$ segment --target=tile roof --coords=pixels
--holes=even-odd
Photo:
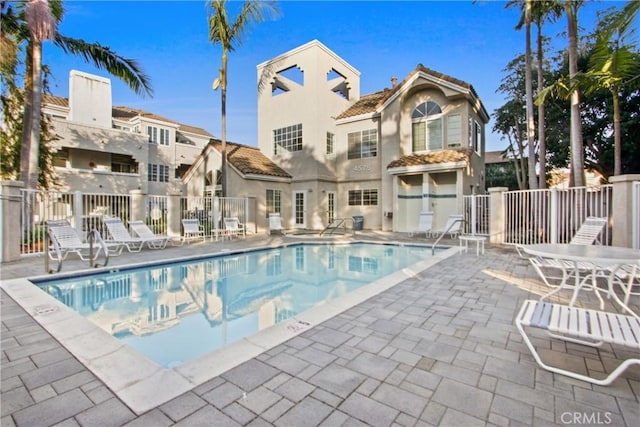
[[[471,152],[468,148],[464,150],[444,150],[426,153],[415,153],[403,156],[398,159],[391,162],[387,165],[387,169],[402,167],[418,166],[443,163],[456,162],[460,162],[464,161],[468,164]]]
[[[377,110],[378,106],[383,104],[394,91],[385,88],[383,91],[378,92],[362,96],[359,100],[341,114],[337,116],[337,119],[341,119],[374,112]]]
[[[227,142],[227,161],[240,172],[245,175],[262,175],[286,178],[291,178],[292,176],[269,159],[256,147],[252,147],[235,143]],[[217,151],[221,152],[221,141],[213,138],[208,145],[214,147]]]
[[[139,109],[132,108],[124,106],[112,106],[112,118],[116,120],[129,121],[139,116],[175,124],[179,126],[179,130],[208,137],[212,137],[214,136],[204,129],[199,127],[183,124],[167,118]],[[43,94],[43,103],[46,104],[69,108],[69,102],[68,98],[47,94]]]
[[[428,68],[419,63],[416,68],[401,82],[391,89],[386,88],[382,91],[362,96],[358,101],[338,116],[337,119],[342,119],[357,116],[362,114],[373,113],[380,107],[394,94],[398,91],[416,74],[422,72],[442,80],[450,82],[467,89],[472,92],[475,97],[479,97],[473,87],[468,83],[450,76]]]
[[[65,107],[69,107],[67,98],[46,94],[44,94],[43,97],[42,102],[45,104],[55,105]]]

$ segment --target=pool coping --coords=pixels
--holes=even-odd
[[[459,247],[452,247],[435,254],[431,257],[376,280],[344,296],[311,309],[257,333],[173,368],[165,368],[128,346],[50,295],[38,289],[31,281],[64,277],[70,274],[40,276],[0,281],[0,286],[19,305],[99,379],[138,416],[247,361],[321,323],[414,276],[460,251]],[[216,252],[203,256],[187,256],[171,260],[172,263],[208,257],[290,246],[300,244],[296,242],[241,250]],[[386,242],[360,240],[349,243],[370,243],[407,246],[429,246],[396,242]],[[131,269],[155,264],[146,262],[121,266],[118,270]],[[100,270],[93,269],[78,271],[72,275],[95,273]],[[328,243],[307,241],[303,243]]]

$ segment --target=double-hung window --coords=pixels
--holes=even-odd
[[[439,105],[432,101],[428,101],[417,106],[412,113],[412,152],[441,150],[443,146],[442,115],[442,111]]]
[[[330,155],[333,154],[334,150],[334,134],[330,132],[326,132],[326,154]]]
[[[153,182],[169,182],[169,166],[160,164],[149,164],[148,171],[148,181]]]
[[[266,217],[268,218],[270,213],[281,213],[281,190],[266,189]]]
[[[377,156],[377,129],[369,129],[356,132],[348,133],[347,137],[348,139],[348,159],[357,159],[375,157]]]
[[[149,142],[153,144],[165,145],[168,146],[169,144],[169,129],[160,128],[153,126],[147,126],[147,133],[149,137]]]

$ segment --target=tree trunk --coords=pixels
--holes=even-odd
[[[536,160],[535,137],[535,128],[533,108],[532,73],[531,31],[531,21],[530,0],[526,0],[525,25],[526,41],[525,64],[525,79],[526,113],[527,119],[526,126],[528,153],[528,180],[530,189],[537,189]]]
[[[622,175],[621,149],[621,132],[620,105],[617,85],[613,85],[611,89],[613,94],[614,136],[614,175]]]
[[[227,80],[227,53],[223,47],[222,62],[221,91],[221,189],[222,197],[227,197],[227,160],[226,137],[226,102]]]
[[[580,111],[580,97],[577,87],[571,94],[570,113],[571,127],[570,131],[571,149],[571,167],[570,186],[574,186],[581,187],[585,185],[584,170],[584,159],[582,133],[582,125]],[[573,86],[575,82],[575,77],[578,71],[577,22],[577,9],[578,5],[572,0],[565,0],[565,11],[567,15],[569,39],[569,70],[571,85]]]
[[[538,105],[538,142],[539,172],[539,184],[538,188],[542,189],[546,189],[546,141],[545,118],[545,107],[543,102]],[[537,70],[538,74],[537,78],[538,88],[539,92],[544,86],[544,62],[543,41],[541,24],[538,22],[537,45]]]
[[[42,78],[41,74],[42,62],[42,42],[34,39],[33,46],[33,73],[32,80],[33,104],[31,108],[29,148],[29,162],[26,186],[27,189],[36,189],[38,185],[39,169],[39,155],[40,133],[42,90]]]
[[[24,87],[24,94],[23,121],[20,150],[19,179],[26,185],[28,180],[29,168],[29,159],[32,122],[31,123],[33,104],[33,44],[29,43],[26,50],[26,69]]]

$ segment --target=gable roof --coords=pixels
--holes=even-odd
[[[379,112],[387,102],[396,96],[420,74],[429,76],[436,80],[440,80],[454,85],[468,92],[473,100],[477,100],[480,106],[482,114],[486,116],[487,122],[489,117],[476,92],[472,85],[466,82],[428,68],[419,63],[416,68],[401,82],[391,89],[386,88],[382,91],[363,96],[355,103],[346,110],[336,117],[338,120],[365,114],[371,114]]]
[[[231,142],[227,142],[227,162],[242,175],[258,175],[268,177],[291,179],[291,175],[277,165],[263,154],[257,147],[253,147]],[[218,139],[211,139],[186,172],[183,177],[183,182],[187,182],[191,175],[200,165],[213,150],[221,154],[222,148],[222,142]]]
[[[413,153],[408,155],[402,156],[398,159],[391,162],[387,165],[387,169],[435,164],[464,162],[468,165],[471,153],[471,149],[465,149],[463,150],[444,150],[426,153]]]

